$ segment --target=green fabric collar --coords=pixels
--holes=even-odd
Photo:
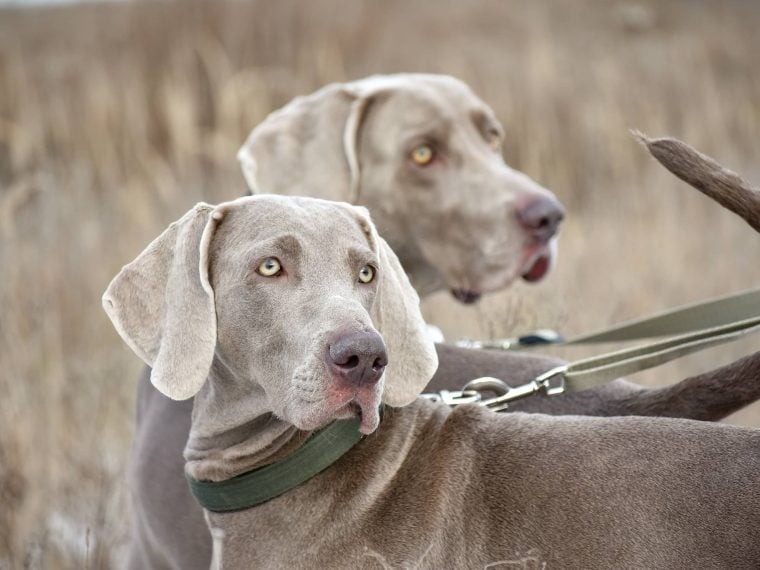
[[[186,476],[192,494],[201,506],[212,512],[228,512],[246,509],[266,502],[302,484],[334,463],[364,437],[359,431],[359,420],[354,418],[346,420],[336,420],[324,428],[312,434],[302,446],[283,460],[248,472],[224,481],[200,481]]]

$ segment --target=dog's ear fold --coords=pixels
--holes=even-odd
[[[396,255],[384,239],[380,237],[369,217],[368,211],[362,207],[355,207],[368,238],[379,259],[377,292],[371,309],[371,317],[374,325],[383,337],[388,355],[388,364],[385,370],[383,402],[396,407],[408,405],[418,396],[431,379],[438,366],[437,353],[422,316],[417,293],[411,284]]]
[[[208,279],[208,249],[216,224],[212,206],[200,203],[162,233],[133,261],[124,267],[112,281],[103,296],[103,306],[123,340],[152,368],[151,381],[160,392],[176,401],[193,397],[199,391],[206,379],[212,363],[216,341],[216,322],[214,294]]]
[[[272,113],[252,131],[237,155],[251,193],[297,194],[326,199],[357,203],[360,178],[358,151],[358,139],[362,123],[369,108],[384,90],[365,80],[361,82],[329,85],[310,95],[297,98],[281,109]]]

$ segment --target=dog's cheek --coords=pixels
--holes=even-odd
[[[278,384],[284,384],[292,377],[295,367],[299,365],[306,341],[299,337],[299,330],[295,330],[291,319],[282,313],[283,302],[272,291],[273,287],[268,287],[263,284],[254,284],[241,291],[234,316],[236,323],[241,327],[239,344],[245,352],[244,357],[248,374],[262,383],[263,387],[274,396],[277,391],[281,398],[283,390],[275,390]]]
[[[216,291],[218,341],[217,348],[221,351],[226,364],[233,366],[240,373],[253,374],[256,378],[262,373],[263,369],[272,365],[271,355],[283,354],[287,338],[277,320],[276,306],[265,292],[263,287],[246,282],[220,285]]]

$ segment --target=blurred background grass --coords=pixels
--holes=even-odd
[[[503,336],[541,326],[554,326],[571,335],[680,304],[760,284],[760,239],[743,223],[671,177],[632,140],[627,129],[679,136],[757,183],[760,177],[760,4],[751,0],[642,2],[476,0],[465,3],[451,0],[183,1],[164,1],[0,10],[0,337],[0,568],[108,568],[119,558],[129,522],[124,470],[131,439],[135,382],[141,363],[120,341],[100,308],[100,296],[110,278],[168,224],[199,200],[215,202],[240,196],[246,188],[234,157],[247,132],[273,109],[324,84],[381,72],[416,71],[450,73],[466,81],[492,106],[507,129],[506,160],[556,192],[568,209],[557,270],[540,286],[519,285],[474,307],[459,306],[443,293],[425,301],[425,316],[451,336]],[[754,350],[756,338],[715,350],[635,379],[648,383],[670,382]],[[760,426],[760,408],[752,407],[730,421]]]

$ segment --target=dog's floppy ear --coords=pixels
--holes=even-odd
[[[216,322],[214,294],[208,279],[208,249],[216,224],[212,206],[200,203],[162,233],[133,261],[124,267],[112,281],[103,296],[103,306],[123,340],[152,368],[151,381],[160,392],[176,401],[195,396],[206,380],[213,358],[216,341]]]
[[[419,299],[396,255],[384,239],[380,237],[365,208],[355,207],[359,214],[359,219],[379,260],[377,292],[371,309],[371,317],[374,325],[383,337],[388,355],[388,363],[384,375],[383,403],[397,407],[408,405],[418,396],[431,379],[438,366],[437,352],[429,335],[419,307]]]
[[[252,131],[237,155],[251,193],[294,194],[357,203],[360,182],[360,166],[358,156],[358,139],[362,122],[369,108],[385,89],[366,80],[347,84],[331,84],[310,95],[297,98],[281,109],[272,113]]]

